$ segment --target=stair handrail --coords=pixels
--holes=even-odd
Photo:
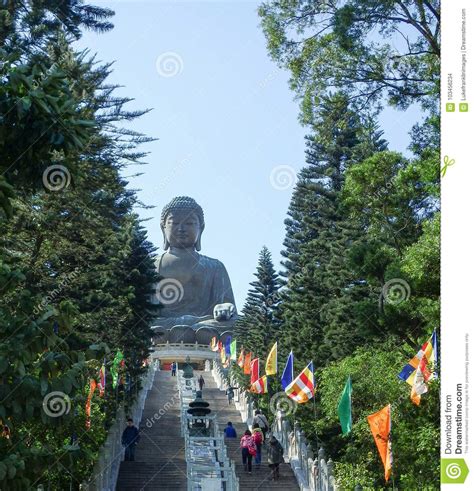
[[[120,465],[124,452],[121,441],[122,434],[126,424],[125,411],[122,404],[117,410],[115,420],[109,429],[106,440],[99,451],[98,458],[93,468],[91,476],[88,481],[81,484],[80,489],[86,491],[114,491],[116,487]],[[130,416],[138,427],[140,424],[147,394],[153,384],[156,369],[155,365],[150,363],[146,371],[141,378],[141,390],[128,412],[129,418]]]
[[[321,447],[315,456],[311,445],[297,421],[292,425],[288,420],[286,414],[281,411],[277,411],[271,430],[274,435],[278,438],[284,449],[284,455],[292,467],[301,489],[312,491],[337,491],[336,481],[334,475],[334,467],[331,458],[327,462],[324,449]]]
[[[316,457],[313,454],[313,450],[298,422],[291,424],[283,411],[277,411],[270,431],[280,442],[284,450],[284,459],[290,464],[298,482],[300,489],[304,491],[338,491],[333,471],[334,467],[332,459],[326,460],[324,449],[320,448]],[[213,360],[212,374],[219,388],[224,391],[230,384],[238,389],[234,398],[235,405],[241,414],[242,420],[250,429],[254,415],[254,403],[245,390],[241,388],[231,372],[227,377],[219,360]]]

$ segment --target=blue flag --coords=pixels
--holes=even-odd
[[[293,355],[292,351],[291,351],[288,357],[283,374],[282,373],[281,381],[283,389],[284,390],[292,383],[294,379],[293,372]]]
[[[231,344],[232,338],[233,337],[229,336],[226,338],[225,347],[225,354],[229,356],[231,355]]]

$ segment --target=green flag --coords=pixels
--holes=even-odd
[[[237,359],[237,347],[236,340],[233,340],[230,345],[230,358],[232,361],[236,361]]]
[[[119,373],[119,368],[120,364],[123,359],[123,355],[121,351],[119,350],[118,350],[113,361],[113,362],[112,366],[110,370],[112,377],[112,385],[114,389],[117,385]]]
[[[351,400],[352,389],[351,380],[350,376],[349,376],[341,396],[338,407],[338,413],[343,435],[346,435],[351,432],[352,426]]]

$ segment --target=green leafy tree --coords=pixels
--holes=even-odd
[[[392,429],[393,473],[396,489],[439,489],[439,381],[430,382],[428,394],[423,395],[420,406],[414,405],[410,399],[410,386],[398,378],[398,374],[408,360],[404,352],[411,348],[400,346],[391,339],[379,346],[358,348],[355,353],[318,371],[318,414],[316,420],[305,420],[304,427],[309,434],[317,434],[319,442],[336,462],[336,478],[342,489],[352,489],[358,484],[368,488],[380,489],[385,485],[382,465],[366,417],[391,403]],[[352,381],[352,432],[346,436],[342,436],[337,410],[338,402],[349,374]],[[421,345],[430,334],[425,333],[418,341]],[[413,445],[419,450],[414,454]]]
[[[436,106],[439,95],[440,31],[440,2],[436,0],[425,1],[403,0],[364,1],[352,0],[337,2],[320,0],[316,1],[266,1],[260,6],[259,13],[270,56],[291,73],[290,85],[301,100],[301,118],[306,123],[312,123],[319,110],[321,98],[338,89],[346,92],[357,107],[362,108],[371,103],[376,104],[386,96],[390,104],[403,109],[415,102],[421,102],[424,107],[432,109]]]

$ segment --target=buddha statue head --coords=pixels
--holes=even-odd
[[[186,196],[180,196],[172,199],[162,210],[160,224],[164,240],[164,245],[163,247],[165,251],[172,247],[180,249],[193,249],[197,251],[201,251],[201,235],[205,226],[203,210],[195,200]]]

